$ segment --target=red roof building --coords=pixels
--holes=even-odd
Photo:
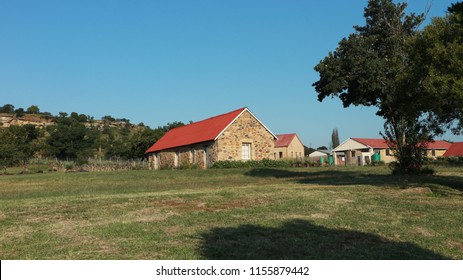
[[[293,133],[294,134],[277,134],[277,138],[274,142],[275,152],[275,157],[280,159],[285,158],[300,158],[304,157],[304,146],[297,134]]]
[[[463,156],[463,142],[458,142],[451,144],[451,145],[448,149],[443,155],[443,156],[448,157],[459,156]]]
[[[165,168],[174,168],[189,164],[197,165],[200,167],[205,168],[217,161],[224,160],[245,160],[270,158],[274,157],[273,150],[274,141],[277,137],[247,108],[241,108],[231,112],[213,117],[187,125],[170,130],[160,139],[149,148],[146,152],[149,156],[152,169]]]
[[[147,151],[146,153],[150,153],[167,149],[178,147],[186,146],[194,144],[216,140],[216,139],[234,120],[244,112],[248,108],[243,108],[224,114],[216,116],[200,121],[173,129],[169,131],[151,147]]]
[[[336,164],[347,164],[364,165],[369,163],[374,159],[372,158],[379,159],[387,163],[391,162],[395,160],[393,153],[388,144],[384,139],[372,138],[349,138],[333,150],[334,156],[340,158],[336,160]],[[449,148],[451,144],[448,142],[440,140],[426,143],[424,150],[427,157],[434,158],[443,155]]]

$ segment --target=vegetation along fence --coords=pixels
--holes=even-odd
[[[67,159],[63,160],[55,159],[35,159],[30,161],[30,166],[42,166],[42,171],[50,171],[73,172],[102,172],[119,171],[142,170],[147,170],[149,167],[148,161],[144,160],[132,160],[110,159],[106,160],[98,159],[89,159],[88,163],[82,164],[77,164],[74,159]]]

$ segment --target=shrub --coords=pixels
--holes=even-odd
[[[380,160],[381,161],[373,161],[368,165],[373,166],[384,166],[385,164],[385,162]]]
[[[290,163],[286,161],[263,159],[264,160],[260,160],[238,161],[219,161],[215,162],[211,168],[221,169],[236,168],[281,168],[290,167]]]
[[[181,164],[177,167],[177,169],[182,170],[198,169],[200,168],[199,165],[190,163],[189,162],[185,162]]]
[[[67,162],[64,167],[65,167],[65,170],[68,171],[73,170],[74,168],[74,163],[72,162]]]

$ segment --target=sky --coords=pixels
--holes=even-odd
[[[195,0],[171,0],[167,1],[147,0],[130,1],[92,0],[48,0],[34,1],[0,1],[0,105],[13,104],[16,108],[37,105],[43,111],[55,114],[76,112],[100,118],[106,115],[127,119],[136,124],[141,122],[154,128],[175,121],[197,121],[247,106],[274,134],[297,133],[305,145],[314,148],[329,145],[333,129],[338,128],[341,142],[350,137],[379,138],[384,121],[375,115],[375,108],[361,107],[344,108],[338,99],[326,99],[320,103],[312,85],[319,77],[313,67],[331,51],[335,50],[340,40],[354,32],[353,25],[364,25],[363,11],[368,0]],[[432,6],[428,18],[445,15],[446,8],[457,0],[409,0],[408,12],[422,13],[432,1]],[[441,138],[455,141],[463,141],[463,137],[448,133]]]

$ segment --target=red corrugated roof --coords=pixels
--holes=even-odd
[[[360,143],[373,148],[389,148],[386,141],[384,139],[364,138],[350,138]],[[425,149],[447,149],[449,148],[451,144],[449,142],[441,140],[437,140],[432,142],[428,142]]]
[[[145,153],[149,153],[163,150],[171,148],[185,146],[197,143],[212,141],[233,121],[248,108],[242,108],[237,110],[200,121],[187,125],[173,129],[169,131],[151,147]]]
[[[280,134],[275,136],[278,138],[274,142],[274,146],[277,147],[288,147],[294,138],[298,136],[296,134]]]
[[[435,140],[437,141],[429,142],[427,144],[426,149],[449,149],[452,144],[446,141],[440,140]]]
[[[364,145],[368,146],[372,148],[388,148],[387,142],[383,139],[365,138],[350,138]]]
[[[443,156],[449,157],[452,156],[463,156],[463,142],[456,142],[458,143],[453,143],[444,154]]]

